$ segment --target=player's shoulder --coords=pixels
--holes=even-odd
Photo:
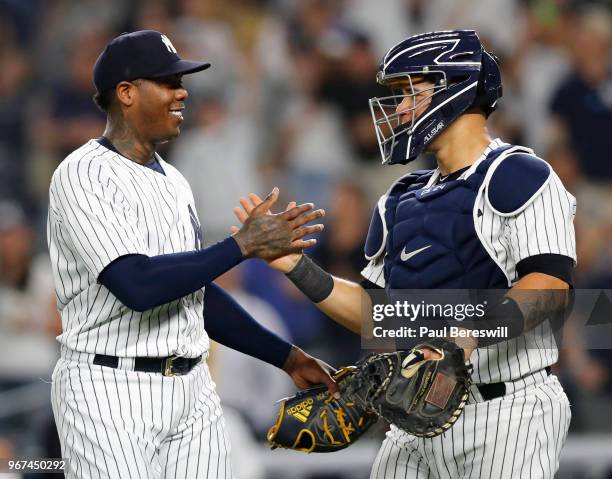
[[[84,176],[91,176],[93,167],[98,175],[105,162],[105,155],[110,151],[95,140],[93,138],[72,152],[63,159],[56,168],[52,176],[51,186],[60,179],[70,180],[76,175],[83,177],[84,173],[88,173]]]
[[[65,172],[65,171],[79,166],[86,165],[100,161],[104,154],[108,152],[109,150],[95,140],[93,139],[88,141],[70,153],[61,161],[56,169],[56,172]]]
[[[552,169],[548,163],[534,154],[531,150],[524,148],[513,148],[508,150],[508,154],[502,154],[491,166],[487,176],[486,185],[486,198],[489,205],[497,214],[504,216],[516,215],[528,206],[542,191],[548,183],[553,173]]]
[[[157,159],[160,165],[166,173],[167,175],[170,174],[174,176],[178,176],[183,177],[183,176],[177,168],[160,157],[162,156],[157,155]]]
[[[158,155],[158,160],[167,177],[179,182],[183,184],[183,186],[189,187],[188,181],[180,171],[176,167],[164,160]]]

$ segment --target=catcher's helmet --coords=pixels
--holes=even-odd
[[[484,49],[477,34],[471,30],[456,30],[432,32],[413,36],[401,42],[389,50],[380,64],[376,79],[380,84],[391,87],[393,95],[387,97],[373,98],[369,102],[381,153],[384,164],[405,164],[415,159],[432,140],[460,115],[472,106],[479,106],[487,116],[496,108],[497,101],[502,95],[501,76],[496,59]],[[414,84],[420,77],[434,84],[420,93],[414,90]],[[398,112],[397,107],[407,96],[413,99],[411,107]],[[416,110],[428,101],[426,109],[417,117]],[[401,117],[405,118],[407,113],[412,115],[412,120],[402,124]],[[425,93],[427,97],[417,102],[416,97]],[[403,86],[396,92],[397,85]]]

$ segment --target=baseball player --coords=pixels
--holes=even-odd
[[[147,30],[121,35],[108,44],[94,65],[95,101],[107,114],[107,125],[102,137],[90,140],[67,157],[56,170],[51,181],[48,220],[48,241],[63,331],[59,338],[62,353],[53,374],[52,403],[69,477],[156,478],[232,478],[229,444],[218,398],[206,364],[209,336],[225,345],[285,369],[300,388],[324,382],[333,394],[338,392],[326,366],[260,326],[212,280],[248,257],[270,259],[309,247],[315,242],[302,237],[321,230],[321,225],[305,226],[323,214],[311,204],[296,206],[274,217],[257,210],[235,235],[202,250],[202,235],[190,187],[182,175],[154,152],[157,145],[178,136],[188,94],[181,82],[181,76],[207,69],[210,64],[180,59],[171,41],[159,32]],[[261,205],[267,209],[279,196],[276,188]]]
[[[407,164],[425,150],[436,155],[437,169],[412,172],[398,179],[379,200],[375,208],[365,246],[367,265],[361,285],[331,276],[304,255],[291,255],[269,263],[283,272],[326,314],[358,334],[362,327],[362,304],[372,304],[367,291],[384,287],[390,296],[392,290],[433,288],[460,289],[506,289],[505,298],[487,313],[490,317],[508,318],[509,338],[494,343],[472,337],[456,340],[473,366],[470,400],[460,418],[450,430],[434,438],[416,438],[392,426],[373,465],[371,479],[438,477],[552,478],[557,469],[560,451],[566,437],[570,419],[569,402],[556,377],[550,374],[550,366],[557,361],[558,353],[548,320],[564,303],[576,259],[574,230],[575,198],[567,192],[551,167],[531,150],[490,138],[485,124],[502,94],[501,75],[495,58],[484,49],[475,31],[440,31],[413,36],[392,47],[381,61],[377,81],[393,90],[387,98],[371,98],[370,105],[384,164]],[[260,199],[252,194],[235,213],[243,222]],[[518,293],[535,289],[541,300],[532,301]],[[425,358],[434,358],[437,353],[426,348]]]

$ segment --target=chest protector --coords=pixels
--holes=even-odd
[[[370,259],[379,258],[384,250],[384,276],[387,289],[426,289],[433,288],[456,289],[504,289],[508,287],[508,279],[483,246],[475,230],[475,222],[482,213],[475,205],[489,167],[502,154],[516,151],[517,147],[504,146],[493,151],[483,160],[468,177],[426,187],[434,171],[417,171],[400,179],[379,202],[378,214],[383,234],[379,241],[366,243],[366,256]]]

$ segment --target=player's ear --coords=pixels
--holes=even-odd
[[[125,81],[121,81],[116,87],[115,93],[118,101],[125,106],[130,106],[133,104],[136,93],[136,86],[133,82]]]

